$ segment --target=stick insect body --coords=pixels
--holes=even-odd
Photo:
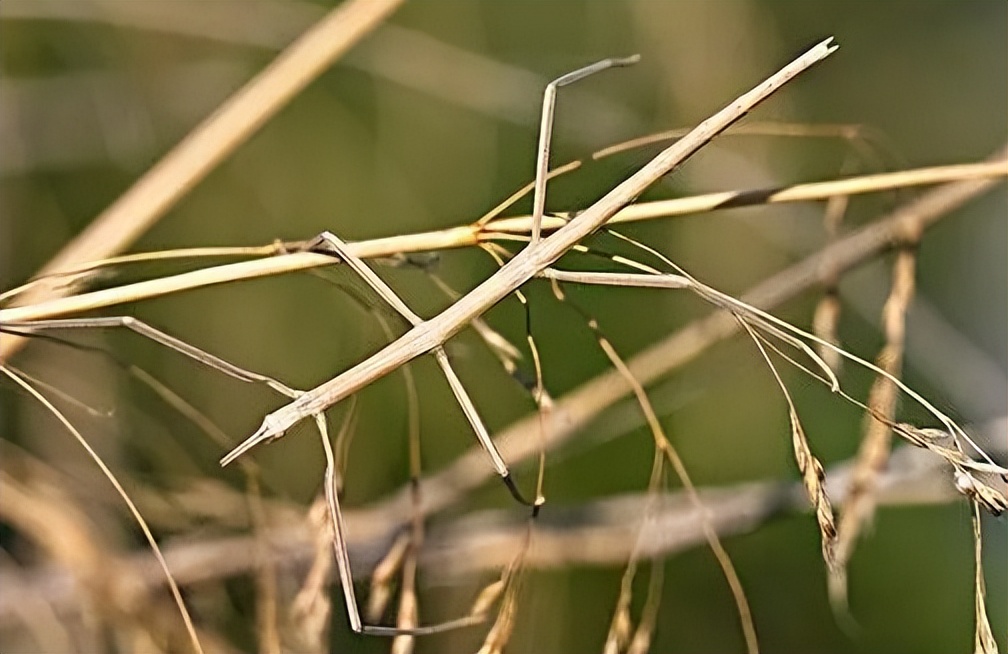
[[[424,321],[386,295],[384,282],[374,288],[414,325],[407,333],[369,358],[266,416],[256,432],[222,459],[225,466],[258,444],[279,438],[293,425],[324,410],[400,366],[426,353],[433,352],[464,408],[466,403],[458,393],[442,345],[477,317],[556,261],[579,241],[593,233],[618,211],[636,198],[652,183],[669,172],[792,78],[836,50],[828,38],[703,122],[578,216],[546,238],[538,239],[545,197],[545,171],[548,165],[550,128],[542,129],[538,158],[533,220],[533,237],[529,245],[494,274],[439,315]],[[575,81],[600,70],[632,63],[636,58],[606,60],[564,76],[549,85],[544,98],[544,125],[549,124],[557,86]],[[527,503],[514,486],[506,465],[489,438],[484,435],[467,412],[483,447],[487,450],[497,472],[520,501]],[[337,251],[348,264],[353,258],[332,234],[323,234],[319,239]]]

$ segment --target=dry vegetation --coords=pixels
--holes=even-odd
[[[167,3],[3,3],[0,22],[8,37],[23,24],[84,24],[275,47],[283,25],[311,25],[149,168],[26,282],[0,288],[0,367],[5,411],[0,478],[0,643],[4,651],[325,652],[339,648],[497,652],[584,647],[574,629],[607,654],[683,649],[681,607],[691,602],[674,555],[693,550],[710,552],[718,568],[701,582],[721,589],[691,598],[715,613],[701,649],[771,650],[796,646],[763,618],[764,605],[806,601],[770,593],[755,580],[769,553],[730,542],[771,530],[789,516],[817,527],[822,560],[810,592],[828,608],[809,629],[836,636],[807,646],[857,649],[874,644],[856,591],[857,558],[879,506],[950,505],[962,507],[957,527],[974,545],[958,572],[918,570],[918,575],[969,573],[973,648],[986,654],[1006,645],[987,602],[1004,607],[1005,584],[985,576],[984,546],[1004,552],[1006,511],[1004,421],[992,431],[967,426],[909,375],[908,337],[929,235],[981,198],[1004,192],[1008,150],[997,146],[985,159],[932,166],[889,166],[883,138],[859,126],[741,120],[755,106],[843,59],[825,41],[781,69],[755,72],[736,101],[729,94],[704,109],[698,127],[624,141],[562,166],[550,165],[540,145],[539,176],[482,217],[444,228],[412,229],[405,221],[391,237],[351,239],[333,226],[318,239],[274,240],[264,245],[176,248],[135,246],[248,141],[329,69],[374,37],[363,70],[396,78],[382,62],[409,44],[429,67],[448,52],[475,73],[524,79],[518,70],[387,24],[400,2],[351,0],[326,13],[311,5],[259,3],[239,20],[225,2],[201,7],[203,22]],[[725,293],[705,281],[647,229],[675,217],[800,204],[815,208],[819,238],[811,247],[745,292]],[[364,345],[354,352],[305,343],[322,368],[296,371],[274,337],[245,349],[246,325],[231,323],[222,351],[205,343],[199,311],[141,313],[133,308],[189,298],[226,284],[224,293],[297,271],[317,285],[293,290],[298,316],[344,293],[337,321]],[[723,131],[724,137],[840,142],[844,164],[826,179],[709,193],[643,194]],[[714,447],[687,443],[707,436],[680,430],[676,402],[656,390],[670,376],[691,379],[702,356],[733,335],[753,369],[758,401],[721,399],[750,431]],[[889,267],[877,333],[851,330],[844,281],[873,260]],[[618,570],[603,592],[589,580],[565,606],[541,590],[549,570]],[[786,472],[737,476],[752,441],[775,438],[788,446]],[[609,452],[584,475],[627,492],[573,491],[561,472],[580,448]],[[669,333],[647,301],[686,293],[704,310]],[[852,410],[864,421],[860,435],[845,425],[846,447],[826,446],[820,412]],[[584,175],[592,196],[558,211],[544,193],[548,169],[552,188]],[[624,292],[635,300],[631,321],[646,324],[633,349],[619,343],[628,332],[604,302]],[[463,282],[429,252],[481,254],[472,265],[483,277]],[[477,91],[457,91],[445,80],[446,96],[468,110],[495,112]],[[585,338],[567,350],[549,331],[560,315]],[[474,434],[478,442],[463,452],[432,443],[446,432]],[[555,379],[593,356],[598,368],[554,388]],[[629,463],[616,465],[607,429],[620,435]],[[266,323],[283,313],[276,295],[255,313]],[[746,243],[713,250],[730,270]],[[220,401],[202,395],[227,396],[238,380],[262,391]],[[851,204],[880,194],[888,203],[856,215]],[[619,160],[619,178],[600,183],[593,170]],[[106,341],[130,330],[148,350]],[[772,414],[766,423],[749,427],[744,407]],[[596,89],[634,72],[610,73],[583,85]],[[397,78],[439,87],[405,65]],[[920,530],[909,539],[922,549],[937,536]],[[352,233],[389,232],[360,219]],[[809,549],[800,532],[793,532],[796,558]],[[217,295],[211,312],[229,312]],[[249,439],[246,425],[265,416]]]

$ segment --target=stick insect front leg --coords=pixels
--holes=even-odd
[[[132,316],[110,316],[106,317],[58,319],[34,321],[8,321],[0,325],[0,330],[16,333],[33,333],[49,331],[73,329],[98,329],[121,328],[127,329],[240,381],[265,385],[281,395],[294,399],[301,395],[301,391],[291,388],[274,378],[245,369],[154,327]]]

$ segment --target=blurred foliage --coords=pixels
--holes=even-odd
[[[553,162],[560,163],[622,139],[697,121],[825,35],[836,35],[841,51],[761,107],[751,119],[867,125],[886,136],[885,156],[862,171],[981,160],[1008,137],[1008,6],[1003,2],[642,1],[632,2],[428,0],[407,4],[381,29],[320,78],[198,186],[134,247],[135,251],[206,245],[263,244],[278,238],[306,238],[327,228],[349,241],[469,223],[531,178],[541,87],[549,78],[602,57],[641,52],[643,63],[561,92]],[[229,39],[77,21],[5,19],[0,15],[0,290],[23,281],[320,13],[325,3],[279,2],[285,20],[257,21],[253,2],[149,0],[192,14],[213,10],[204,27]],[[850,599],[861,633],[844,634],[830,615],[814,521],[790,518],[727,542],[749,595],[765,651],[963,652],[972,638],[971,553],[967,507],[959,505],[881,510],[853,561]],[[216,354],[306,388],[329,377],[384,344],[376,323],[337,288],[354,282],[335,272],[336,286],[308,274],[215,287],[122,309]],[[750,344],[736,339],[653,388],[665,424],[699,484],[795,477],[784,406]],[[115,427],[93,436],[115,465],[154,485],[219,474],[219,449],[101,359],[38,343],[15,363],[86,401],[116,410]],[[1003,374],[1008,367],[1006,194],[1003,185],[927,235],[920,260],[920,294]],[[777,206],[673,220],[626,229],[724,291],[740,292],[825,241],[817,206]],[[850,146],[835,140],[738,137],[721,139],[648,197],[826,179],[837,175]],[[512,651],[597,651],[608,627],[620,569],[557,570],[529,574]],[[700,550],[670,559],[655,652],[742,651],[733,604],[710,553]],[[216,420],[235,441],[247,435],[277,401],[130,334],[81,335],[152,372]],[[555,454],[546,478],[549,503],[561,505],[645,486],[651,445],[639,418]],[[361,420],[347,472],[346,503],[359,506],[399,487],[406,481],[406,421],[401,381],[393,375],[361,394]],[[572,289],[626,357],[706,311],[698,302],[670,292]],[[533,317],[548,386],[555,398],[608,367],[579,317],[532,284]],[[450,343],[450,351],[493,431],[530,411],[531,402],[467,333]],[[420,382],[425,465],[436,470],[473,444],[469,429],[430,362],[414,366]],[[811,438],[827,463],[850,457],[859,440],[860,416],[797,376],[791,378]],[[317,443],[302,431],[252,454],[266,467],[270,492],[308,503],[322,478]],[[80,452],[24,399],[6,389],[0,395],[3,438],[92,475]],[[869,310],[845,306],[844,341],[869,359],[881,341],[875,326],[889,271],[882,263],[851,275],[844,288]],[[955,382],[916,360],[911,346],[908,381],[975,424],[1007,413],[1005,395],[960,397]],[[551,185],[549,208],[584,207],[645,160],[650,152],[633,152]],[[1002,647],[1008,624],[1008,533],[1003,520],[986,524],[990,613]],[[424,316],[447,304],[420,271],[389,269],[382,274]],[[492,262],[477,252],[444,252],[438,273],[462,291],[492,272]],[[347,634],[341,598],[334,595],[334,651],[385,651],[387,642]],[[851,226],[873,220],[910,193],[854,199],[848,217]],[[525,318],[509,299],[489,313],[489,323],[521,343]],[[463,651],[478,647],[478,632],[421,640],[418,651]],[[421,602],[421,611],[440,612],[459,607],[435,579]],[[809,297],[782,309],[789,319],[808,326],[813,303]],[[511,506],[495,485],[470,504]],[[475,55],[501,76],[465,77]],[[123,273],[150,278],[174,269],[155,265]],[[870,380],[853,375],[848,380],[863,392]],[[530,485],[533,472],[522,467],[518,482]],[[445,60],[437,48],[458,49]]]

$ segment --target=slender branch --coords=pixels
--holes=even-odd
[[[608,224],[633,222],[691,215],[710,211],[780,203],[823,201],[836,196],[879,192],[888,190],[974,179],[1008,177],[1008,164],[1003,155],[986,162],[925,168],[794,185],[773,189],[750,189],[712,193],[629,205],[615,214]],[[236,263],[226,264],[123,286],[0,310],[0,323],[48,319],[220,284],[298,271],[340,263],[329,256],[306,252],[296,252]],[[531,231],[532,216],[519,216],[493,220],[480,228],[466,226],[345,243],[348,251],[362,259],[476,246],[490,234],[502,233],[524,235]],[[180,253],[186,256],[216,252],[222,256],[247,256],[250,250],[242,248],[204,248]],[[542,226],[545,233],[554,231],[567,222],[554,216],[544,216]],[[276,252],[276,247],[253,249],[259,255]]]

